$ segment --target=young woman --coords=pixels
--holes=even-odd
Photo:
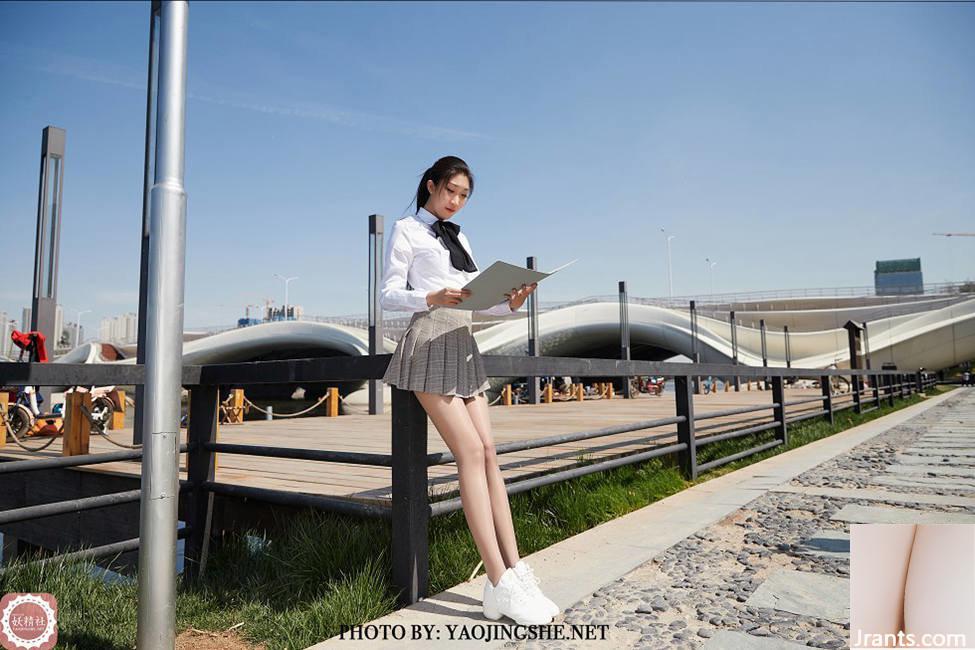
[[[495,452],[485,391],[490,387],[472,331],[472,311],[456,307],[471,293],[460,288],[479,274],[469,243],[459,225],[450,221],[464,206],[473,189],[473,176],[463,159],[447,155],[423,173],[416,195],[416,214],[394,222],[386,250],[380,300],[383,310],[414,312],[383,377],[383,382],[414,392],[456,460],[461,500],[465,516],[487,573],[483,596],[484,616],[495,621],[505,614],[520,624],[546,624],[561,610],[541,593],[532,570],[519,556],[507,495]],[[538,284],[532,282],[505,294],[507,299],[479,313],[507,315],[519,309]]]

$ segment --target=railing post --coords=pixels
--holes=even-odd
[[[204,573],[209,547],[214,494],[203,487],[203,482],[215,480],[215,454],[205,448],[204,444],[216,442],[219,416],[219,386],[213,385],[193,386],[190,391],[189,406],[187,474],[191,492],[191,502],[187,514],[186,524],[189,529],[184,548],[184,581],[195,581]]]
[[[823,403],[823,408],[826,412],[824,418],[831,426],[835,424],[831,387],[830,376],[825,375],[820,378],[821,386],[821,391],[824,398]]]
[[[427,596],[429,560],[428,553],[428,531],[430,512],[428,492],[427,431],[427,414],[413,392],[392,387],[392,547],[391,551],[393,588],[398,592],[398,603],[405,605],[412,604]]]
[[[90,414],[92,407],[91,393],[87,391],[81,392],[76,390],[66,394],[64,408],[62,451],[63,456],[81,455],[89,453],[90,437],[90,422],[81,411],[84,407]],[[6,430],[2,434],[6,437]]]
[[[0,391],[0,421],[6,422],[8,417],[9,392],[5,391]],[[0,434],[0,449],[5,448],[7,433],[5,429],[2,436]],[[3,563],[4,558],[0,554],[0,563]]]
[[[674,376],[675,387],[676,415],[683,416],[685,420],[677,424],[677,434],[678,442],[686,444],[686,450],[679,452],[679,461],[684,478],[695,481],[698,475],[696,453],[696,444],[694,420],[694,395],[692,383],[688,376]]]
[[[773,418],[779,421],[780,425],[776,427],[777,437],[786,447],[788,444],[788,435],[786,417],[785,397],[784,390],[784,378],[781,376],[772,376],[772,402],[778,406],[773,407]]]
[[[861,393],[860,395],[861,386],[860,375],[856,374],[851,374],[851,389],[853,392],[854,412],[858,414],[862,413]]]
[[[896,375],[891,374],[887,375],[888,383],[888,406],[894,406],[895,402],[894,384],[896,380]]]
[[[915,389],[917,393],[923,393],[924,391],[923,378],[923,374],[921,370],[918,370],[915,375]]]
[[[879,408],[881,400],[880,393],[880,375],[871,375],[871,381],[873,385],[874,400],[875,406]]]

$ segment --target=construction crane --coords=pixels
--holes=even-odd
[[[975,237],[975,233],[932,233],[933,236],[940,236],[951,237],[955,236],[964,237]]]

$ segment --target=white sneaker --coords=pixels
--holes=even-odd
[[[540,582],[529,565],[522,559],[512,568],[520,580],[525,590],[529,596],[542,604],[542,609],[554,617],[561,613],[559,606],[543,594],[539,587]]]
[[[486,618],[493,620],[499,620],[504,614],[520,625],[548,624],[552,618],[544,609],[540,602],[529,597],[513,569],[509,568],[504,572],[496,585],[492,584],[489,578],[485,579],[483,598],[483,612]]]

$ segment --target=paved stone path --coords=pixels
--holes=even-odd
[[[975,390],[959,389],[944,402],[769,491],[724,518],[677,543],[645,564],[565,610],[564,623],[607,623],[613,628],[611,644],[600,647],[739,649],[846,648],[849,642],[849,524],[854,523],[975,523]],[[524,642],[507,646],[527,649],[597,647],[590,643]]]

